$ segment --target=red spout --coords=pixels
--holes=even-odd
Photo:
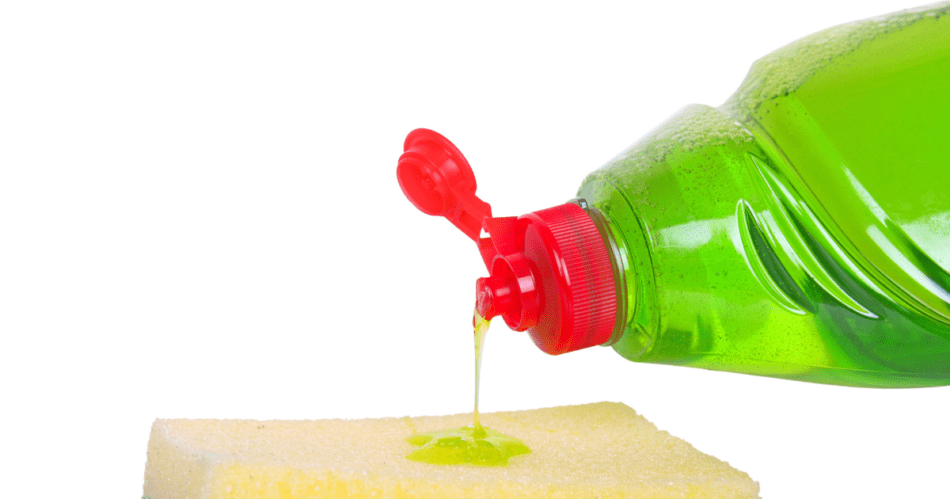
[[[538,292],[538,281],[532,271],[532,265],[520,251],[493,258],[490,270],[491,274],[488,278],[481,278],[476,281],[476,308],[482,316],[489,319],[501,315],[510,327],[518,331],[523,331],[537,325],[540,302]]]

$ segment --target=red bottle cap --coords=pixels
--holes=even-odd
[[[475,196],[476,186],[474,174],[466,159],[452,143],[438,133],[425,129],[416,129],[408,135],[397,168],[397,176],[403,192],[416,207],[425,213],[445,217],[476,242],[491,276],[476,281],[476,308],[486,319],[501,315],[512,329],[529,332],[537,346],[549,354],[558,354],[605,343],[611,338],[615,324],[618,300],[608,249],[595,223],[580,205],[569,203],[515,217],[492,218],[490,205]],[[483,228],[489,237],[479,237]]]

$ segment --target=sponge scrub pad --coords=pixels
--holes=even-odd
[[[151,428],[145,476],[144,498],[155,499],[449,498],[758,498],[759,486],[748,475],[662,431],[622,403],[605,403],[483,414],[485,425],[526,442],[532,453],[512,458],[506,467],[452,466],[428,464],[405,459],[413,448],[406,440],[410,435],[472,424],[472,414],[435,417],[298,421],[211,420],[158,419]]]

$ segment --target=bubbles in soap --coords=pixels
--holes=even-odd
[[[856,50],[860,45],[887,33],[903,29],[920,21],[935,20],[944,15],[950,14],[950,1],[933,4],[832,27],[795,41],[765,56],[754,63],[746,79],[737,91],[723,106],[744,118],[751,116],[752,112],[764,102],[794,92],[811,77],[834,60]]]

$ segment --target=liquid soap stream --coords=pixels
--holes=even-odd
[[[484,437],[485,432],[481,425],[478,408],[479,400],[480,370],[485,336],[490,324],[490,319],[486,319],[479,314],[476,309],[473,316],[474,339],[475,351],[475,386],[474,409],[474,433],[477,438]]]

